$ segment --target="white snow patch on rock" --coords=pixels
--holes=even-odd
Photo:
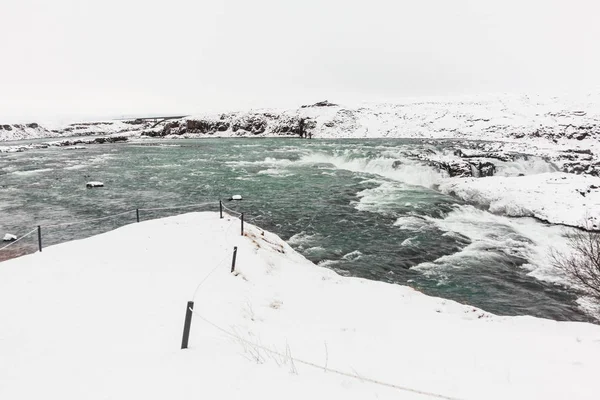
[[[3,236],[3,241],[7,242],[12,241],[13,241],[17,240],[17,236],[9,233],[6,233],[4,237]]]
[[[97,181],[92,181],[87,183],[86,182],[86,187],[89,188],[103,187],[105,183]]]
[[[588,229],[600,229],[600,178],[587,175],[578,175],[563,173],[546,173],[519,177],[509,177],[497,176],[480,179],[474,178],[454,178],[445,180],[438,187],[444,193],[454,195],[468,202],[488,207],[491,212],[516,217],[534,217],[555,224],[561,224]]]

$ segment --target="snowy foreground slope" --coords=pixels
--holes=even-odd
[[[408,287],[339,276],[332,271],[315,266],[274,235],[247,224],[245,237],[240,236],[239,220],[228,217],[221,220],[216,213],[195,213],[130,225],[96,237],[49,247],[42,252],[0,263],[0,399],[58,398],[63,399],[146,399],[185,398],[304,399],[308,398],[349,399],[383,398],[396,399],[458,398],[463,399],[597,399],[596,371],[600,370],[600,327],[591,324],[558,322],[527,317],[498,317],[472,307],[424,295]],[[186,302],[193,299],[195,303],[189,350],[179,350]],[[230,272],[232,246],[238,246],[237,275]],[[427,394],[401,390],[407,387]]]

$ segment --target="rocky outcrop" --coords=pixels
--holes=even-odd
[[[200,118],[190,118],[168,122],[161,130],[150,130],[141,132],[142,136],[161,137],[171,135],[204,135],[227,134],[235,136],[251,136],[260,135],[310,137],[316,126],[316,122],[310,118],[294,114],[266,112],[254,112],[250,113],[229,113],[216,116],[208,116]]]
[[[449,177],[484,177],[493,176],[496,171],[496,167],[492,162],[452,160],[444,161],[429,159],[425,156],[418,157],[423,163],[439,171],[445,171]],[[404,164],[401,160],[397,160],[393,162],[392,167],[396,169],[400,167]]]
[[[94,144],[102,144],[123,143],[129,140],[127,136],[112,136],[110,137],[100,137],[88,139],[82,139],[66,140],[42,143],[36,143],[23,145],[0,147],[0,153],[10,153],[21,152],[33,149],[43,149],[51,147],[63,147],[67,149],[77,147],[81,148],[80,145],[87,144],[89,145]]]
[[[578,174],[586,174],[594,176],[600,177],[600,162],[584,162],[578,161],[580,162],[567,162],[563,163],[562,171],[564,172]]]
[[[17,236],[9,233],[6,233],[4,237],[3,236],[3,241],[8,242],[15,241],[17,240]]]
[[[338,105],[330,102],[326,100],[311,104],[313,105],[302,105],[301,108],[320,107],[338,107]]]
[[[492,151],[493,152],[479,151],[471,151],[467,152],[466,150],[461,149],[457,149],[456,149],[453,154],[461,158],[465,158],[469,159],[476,158],[484,158],[495,159],[506,162],[513,161],[517,158],[517,155],[509,153]],[[518,155],[521,157],[523,155]]]
[[[239,115],[234,118],[231,124],[231,128],[234,133],[241,130],[245,133],[250,133],[253,135],[261,134],[265,132],[267,128],[268,123],[266,118],[272,119],[276,115],[247,114],[245,115]]]

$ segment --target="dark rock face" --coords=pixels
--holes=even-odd
[[[455,161],[449,162],[429,161],[428,164],[438,170],[442,170],[447,172],[450,177],[471,177],[473,176],[471,167],[471,163],[465,162]]]
[[[481,177],[485,177],[492,176],[496,173],[496,166],[490,162],[482,162],[484,163],[479,163],[476,168],[479,172],[479,176]]]
[[[446,162],[430,161],[429,164],[437,169],[446,171],[450,177],[485,177],[492,176],[496,173],[496,168],[494,164],[490,162],[472,161],[467,162],[459,161]]]
[[[3,125],[4,130],[11,131],[12,131],[12,127],[9,125]]]
[[[185,131],[181,133],[196,133],[211,134],[218,131],[220,132],[227,131],[230,127],[230,123],[222,120],[218,121],[206,120],[187,120],[184,127]],[[171,127],[179,127],[179,125],[174,125]],[[184,129],[180,129],[181,132]]]
[[[568,161],[563,163],[562,168],[563,172],[578,174],[588,174],[594,176],[600,176],[600,162],[594,156],[593,152],[588,149],[569,149],[560,153],[559,158]]]
[[[161,132],[155,131],[142,131],[141,134],[143,136],[154,137],[158,137],[163,136],[162,131]]]
[[[596,124],[584,124],[580,125],[571,123],[569,124],[561,125],[557,128],[547,127],[542,127],[530,132],[513,132],[508,135],[517,138],[522,138],[529,136],[540,138],[545,138],[556,142],[559,139],[563,138],[581,140],[588,138],[598,137],[600,133],[600,127]],[[549,113],[549,115],[553,117],[562,116],[572,117],[583,116],[587,113],[579,111],[575,111],[573,112]]]
[[[266,119],[263,115],[255,114],[250,114],[234,120],[231,125],[232,132],[237,132],[241,130],[251,133],[255,135],[264,133],[267,128],[267,123]]]
[[[95,144],[116,143],[127,142],[128,138],[124,136],[116,136],[112,137],[101,137],[90,139],[62,140],[64,141],[50,143],[49,145],[61,147],[65,147],[70,146],[85,144]]]
[[[496,166],[490,162],[476,160],[472,161],[455,160],[447,161],[442,161],[429,159],[425,154],[420,154],[414,157],[426,165],[427,165],[439,171],[444,171],[451,177],[459,177],[463,178],[470,177],[484,177],[493,176],[496,172]],[[396,169],[405,164],[402,160],[397,160],[392,163],[392,168]]]
[[[266,133],[287,136],[312,137],[312,132],[316,127],[316,121],[309,118],[293,115],[281,114],[265,112],[263,113],[256,112],[248,114],[247,113],[241,114],[234,113],[230,114],[222,114],[216,118],[209,117],[198,119],[192,119],[173,121],[166,123],[162,131],[144,131],[140,135],[152,137],[160,137],[169,135],[196,134],[213,134],[219,132],[231,131],[240,136],[247,135],[258,135]]]
[[[592,163],[594,162],[586,162],[581,161],[577,162],[569,162],[563,164],[563,172],[578,174],[588,174],[594,176],[600,177],[600,162]]]
[[[139,118],[134,120],[123,121],[123,123],[131,125],[139,125],[144,124],[145,121],[142,119]]]
[[[490,158],[495,159],[506,162],[513,161],[519,156],[509,153],[497,152],[493,151],[491,152],[483,151],[475,153],[466,154],[460,149],[456,149],[453,154],[462,158]]]
[[[309,119],[296,116],[291,117],[283,116],[274,121],[272,132],[274,133],[292,136],[306,137],[308,130],[314,129],[316,122]]]
[[[39,125],[36,123],[30,123],[26,125],[29,128],[34,128],[32,129],[39,128]]]
[[[124,136],[117,136],[113,137],[105,137],[107,138],[102,137],[93,139],[93,141],[82,141],[83,143],[94,144],[115,143],[123,142],[127,142],[128,138]]]
[[[330,101],[325,100],[313,104],[311,105],[302,105],[301,108],[318,107],[324,107],[339,106],[336,104],[328,102]]]

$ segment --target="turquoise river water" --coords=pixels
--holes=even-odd
[[[592,320],[578,307],[576,294],[561,284],[560,274],[549,265],[547,254],[549,243],[564,240],[562,229],[527,218],[515,219],[493,214],[436,191],[436,182],[447,178],[430,168],[410,162],[393,169],[393,162],[404,158],[407,152],[444,151],[448,143],[404,140],[204,139],[198,140],[153,140],[111,145],[91,145],[84,149],[49,148],[0,155],[0,231],[22,234],[40,225],[96,218],[132,209],[174,206],[211,201],[217,210],[218,199],[240,193],[245,200],[225,203],[229,207],[241,211],[256,224],[279,235],[310,260],[344,275],[409,285],[426,293],[467,303],[501,315],[531,315],[562,320]],[[43,229],[44,244],[49,245],[104,232],[136,220],[134,212],[97,223]],[[33,235],[14,246],[12,255],[35,251],[38,239]],[[526,165],[504,165],[505,173],[533,173]],[[142,219],[163,217],[183,210],[142,212]],[[88,190],[85,183],[92,180],[104,181],[105,188]],[[393,315],[394,304],[382,304],[382,308]]]

